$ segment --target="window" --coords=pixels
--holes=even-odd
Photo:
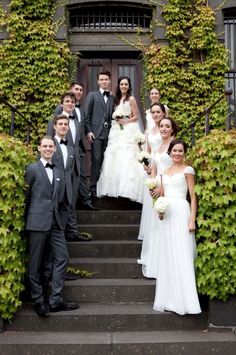
[[[236,125],[236,8],[232,9],[232,8],[225,11],[224,14],[225,37],[225,44],[227,49],[228,47],[229,51],[229,66],[230,70],[225,74],[226,80],[226,87],[230,87],[233,91],[230,102],[232,117],[234,121],[234,125]]]
[[[70,7],[69,9],[70,29],[87,30],[110,30],[114,31],[119,30],[125,30],[141,28],[145,29],[150,27],[150,23],[152,18],[152,10],[149,6],[139,5],[141,4],[128,6],[127,4],[120,3],[118,4],[93,4],[84,6]]]

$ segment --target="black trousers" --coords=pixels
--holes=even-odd
[[[29,268],[28,270],[31,295],[33,302],[36,303],[44,301],[42,281],[42,277],[47,277],[45,265],[45,261],[47,253],[50,247],[52,255],[52,291],[49,300],[50,305],[55,305],[59,303],[63,300],[62,295],[62,291],[64,286],[66,269],[69,258],[64,232],[60,230],[56,222],[53,220],[51,230],[45,232],[39,231],[28,231],[30,240],[29,251]]]

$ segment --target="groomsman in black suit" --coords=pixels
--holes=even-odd
[[[75,109],[73,114],[77,118],[79,122],[81,127],[80,136],[79,146],[80,162],[80,171],[79,194],[79,199],[82,204],[84,209],[91,210],[98,210],[92,203],[86,175],[86,146],[88,142],[84,132],[85,116],[85,111],[83,107],[80,102],[84,92],[84,87],[82,83],[73,82],[70,86],[69,91],[75,95],[76,99]],[[63,109],[61,105],[57,105],[56,109],[54,114],[57,115],[62,113]]]
[[[52,162],[52,156],[55,151],[55,143],[51,137],[46,136],[41,139],[38,149],[41,158],[38,161],[27,166],[25,179],[27,184],[25,216],[26,222],[25,229],[29,236],[29,280],[31,295],[33,301],[35,310],[38,315],[45,317],[49,316],[49,312],[57,312],[63,310],[71,310],[79,308],[79,305],[74,303],[66,303],[63,299],[62,295],[68,258],[68,252],[58,208],[63,199],[63,191],[64,177],[61,172]],[[51,248],[53,259],[51,294],[49,300],[49,306],[44,298],[42,279],[45,275],[44,264],[44,257],[49,247]]]
[[[103,71],[98,73],[97,82],[99,87],[98,91],[88,93],[86,100],[85,107],[86,114],[85,119],[85,132],[89,141],[91,145],[91,158],[92,162],[91,167],[91,175],[90,186],[91,196],[96,197],[96,188],[97,182],[99,178],[101,167],[103,160],[105,150],[107,145],[109,132],[110,131],[113,108],[114,97],[111,95],[109,90],[111,81],[111,75],[109,71]]]
[[[74,93],[68,92],[61,97],[62,114],[69,118],[69,130],[66,136],[69,145],[74,148],[74,167],[72,175],[72,203],[70,207],[69,218],[68,216],[65,232],[66,240],[71,241],[89,241],[92,239],[84,236],[79,233],[79,232],[76,214],[76,204],[78,196],[79,185],[80,177],[80,161],[79,146],[81,131],[81,126],[75,114],[75,105],[76,99]],[[54,137],[55,133],[53,126],[53,120],[48,121],[47,133]]]

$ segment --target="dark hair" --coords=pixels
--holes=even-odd
[[[158,127],[160,127],[161,121],[165,119],[169,120],[171,123],[172,129],[173,133],[172,131],[172,136],[176,136],[179,130],[179,127],[175,120],[173,119],[169,116],[167,117],[165,117],[161,118],[161,119],[158,123]]]
[[[51,137],[53,136],[47,135],[44,136],[39,139],[38,146],[40,146],[41,145],[43,140],[45,139],[52,140],[55,146],[55,142],[53,138]]]
[[[107,70],[102,71],[98,72],[97,77],[98,80],[99,78],[100,75],[105,75],[109,77],[110,80],[111,76],[111,73]]]
[[[75,86],[77,85],[82,87],[84,90],[84,84],[77,82],[72,82],[69,88],[70,89],[71,89]]]
[[[171,141],[167,151],[168,155],[169,153],[169,156],[172,150],[175,145],[180,144],[182,145],[184,149],[184,153],[186,153],[187,149],[187,145],[182,139],[178,138],[175,139]]]
[[[63,114],[59,114],[61,115],[54,116],[53,119],[53,125],[56,125],[58,121],[62,119],[66,119],[68,122],[69,124],[69,117]]]
[[[156,87],[155,86],[153,87],[149,90],[149,95],[153,89],[157,90],[159,94],[160,97],[161,95],[160,90]]]
[[[76,98],[74,93],[71,92],[68,92],[64,93],[61,97],[61,104],[63,104],[63,100],[64,102],[65,97],[69,97],[75,102],[76,102]]]
[[[166,110],[164,105],[162,103],[158,102],[154,102],[150,107],[150,112],[152,108],[152,107],[157,105],[158,106],[159,106],[164,114],[166,114]]]
[[[114,104],[117,105],[118,105],[122,96],[122,94],[120,88],[120,82],[125,79],[128,81],[129,86],[128,90],[126,94],[125,101],[127,101],[131,95],[132,90],[131,81],[129,77],[127,76],[122,76],[120,77],[119,77],[117,86],[115,100]]]

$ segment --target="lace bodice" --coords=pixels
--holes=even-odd
[[[148,143],[151,149],[151,151],[152,153],[156,151],[157,147],[161,144],[162,140],[159,132],[156,134],[151,133],[153,132],[148,131],[147,136]]]
[[[172,165],[172,160],[169,155],[165,152],[159,153],[160,152],[156,152],[154,156],[154,161],[156,165],[157,169],[157,174],[159,175],[164,173],[164,171]]]
[[[188,188],[187,182],[186,181],[185,174],[190,174],[194,175],[195,173],[193,168],[189,166],[187,166],[184,171],[183,173],[179,173],[172,175],[174,176],[163,175],[163,179],[164,191],[165,197],[186,199]]]
[[[121,102],[120,102],[118,106],[115,109],[115,110],[120,109],[124,112],[126,116],[129,116],[131,113],[131,106],[129,102],[127,101],[123,101]]]

